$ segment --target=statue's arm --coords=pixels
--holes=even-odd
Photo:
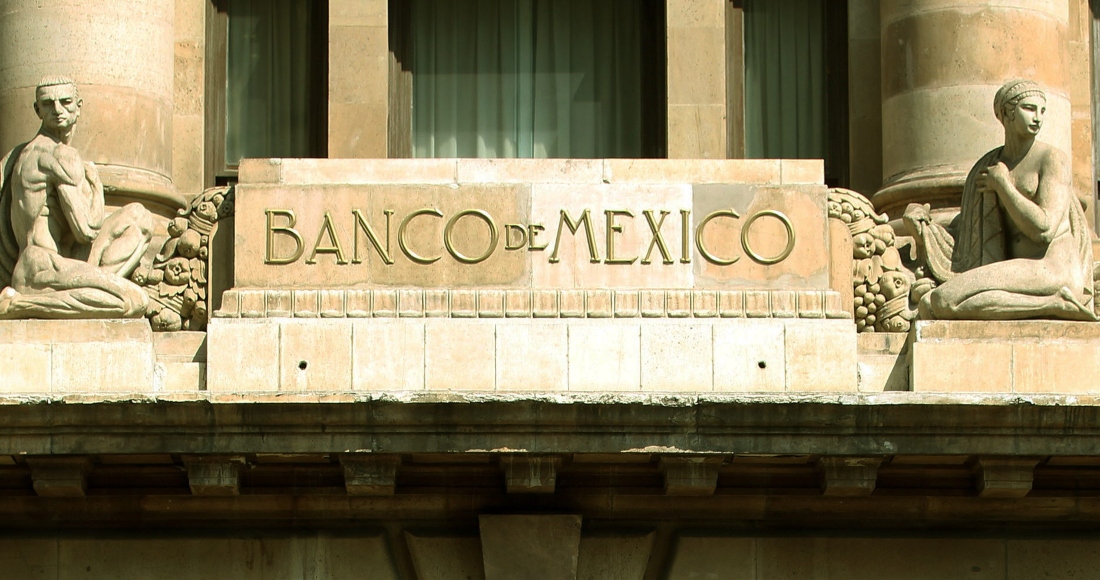
[[[1009,178],[998,180],[998,193],[1010,218],[1028,238],[1038,243],[1049,244],[1056,234],[1060,216],[1066,215],[1067,205],[1071,200],[1069,164],[1064,154],[1057,150],[1051,150],[1041,167],[1038,187],[1034,201],[1020,193]]]
[[[102,190],[87,192],[83,189],[87,175],[85,165],[75,150],[66,146],[59,146],[52,155],[47,155],[46,172],[47,176],[58,195],[62,211],[78,243],[87,244],[96,238],[103,220],[103,197]]]

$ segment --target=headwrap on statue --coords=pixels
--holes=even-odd
[[[1046,92],[1036,83],[1030,80],[1016,79],[1004,84],[996,93],[994,101],[994,111],[997,119],[1002,122],[1007,115],[1007,110],[1014,109],[1017,104],[1024,99],[1033,96],[1040,96],[1046,101]]]

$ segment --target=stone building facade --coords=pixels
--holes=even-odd
[[[1095,227],[1095,11],[1086,0],[480,0],[109,0],[8,0],[0,4],[0,143],[6,153],[35,134],[36,85],[48,74],[72,76],[84,104],[72,146],[97,167],[109,209],[138,202],[154,216],[153,242],[131,279],[149,294],[147,317],[127,320],[1,320],[0,337],[0,577],[19,579],[667,579],[1090,578],[1100,566],[1100,398],[1100,327],[1094,322],[917,320],[916,291],[927,281],[902,215],[915,202],[941,222],[954,214],[973,162],[1004,141],[992,99],[1006,79],[1033,78],[1046,92],[1042,139],[1068,154],[1070,189]]]

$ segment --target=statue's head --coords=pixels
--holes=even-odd
[[[69,128],[76,124],[82,104],[77,87],[71,78],[62,76],[50,76],[42,79],[36,88],[34,110],[45,128],[56,130]]]
[[[1011,126],[1019,126],[1019,130],[1036,135],[1041,127],[1046,108],[1047,99],[1045,91],[1034,81],[1026,80],[1014,80],[1006,83],[997,91],[994,101],[994,110],[998,119],[1007,130]]]

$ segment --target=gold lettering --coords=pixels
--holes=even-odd
[[[419,255],[411,250],[408,245],[406,238],[407,228],[410,222],[415,218],[422,215],[429,215],[441,218],[443,217],[443,213],[437,209],[431,208],[427,208],[413,211],[405,217],[399,225],[398,232],[398,239],[399,247],[404,254],[411,260],[416,263],[424,265],[431,264],[439,260],[440,255],[429,259]]]
[[[528,236],[527,229],[521,224],[505,224],[505,251],[511,251],[520,250],[526,247],[528,242]],[[517,244],[511,244],[512,236],[512,231],[519,235]]]
[[[661,228],[665,219],[671,213],[664,210],[660,210],[660,219],[655,221],[652,210],[644,210],[643,213],[647,221],[652,237],[650,244],[643,259],[641,260],[641,264],[651,264],[650,256],[655,247],[659,250],[662,256],[662,261],[665,265],[674,263],[661,232]]]
[[[717,210],[707,215],[700,223],[695,232],[695,242],[700,255],[709,262],[717,265],[724,266],[731,265],[740,260],[739,256],[728,260],[722,259],[709,252],[704,243],[703,239],[706,226],[714,219],[720,217],[728,217],[732,219],[736,219],[740,217],[738,213],[731,209],[729,210]]]
[[[280,209],[270,209],[265,211],[267,228],[266,243],[265,264],[280,265],[290,264],[298,260],[304,252],[304,243],[302,237],[294,228],[296,224],[296,215],[292,210]],[[287,235],[293,239],[296,245],[296,249],[291,256],[283,258],[274,257],[275,233]],[[286,226],[274,226],[274,216],[280,216],[286,218]]]
[[[337,265],[346,265],[348,261],[333,224],[331,214],[327,211],[324,215],[324,220],[313,249],[310,256],[305,263],[311,265],[316,264],[315,258],[318,253],[329,254],[335,254]],[[321,247],[321,241],[327,232],[332,245]]]
[[[565,209],[560,210],[560,216],[554,249],[549,260],[550,263],[557,263],[561,260],[558,257],[563,228],[567,227],[574,236],[582,224],[584,225],[590,259],[590,263],[599,263],[600,259],[598,253],[594,231],[591,224],[589,209],[584,210],[581,217],[576,221],[572,220]]]
[[[615,223],[615,218],[621,216],[633,218],[634,214],[627,210],[605,210],[606,232],[606,249],[607,257],[605,261],[606,264],[632,264],[639,258],[635,257],[628,259],[615,257],[615,235],[624,233],[624,225]]]
[[[792,253],[796,241],[796,237],[792,222],[783,213],[773,210],[765,210],[757,213],[750,217],[744,225],[741,235],[741,241],[743,249],[748,256],[754,261],[763,265],[770,265],[775,264],[785,259]],[[750,247],[749,238],[749,232],[750,228],[759,217],[769,216],[774,217],[780,220],[786,230],[787,242],[783,251],[773,258],[766,258],[757,253]]]
[[[681,257],[680,262],[684,264],[691,263],[690,225],[690,220],[691,210],[680,210],[681,218]]]
[[[395,264],[390,252],[391,246],[390,230],[391,218],[395,210],[386,209],[384,211],[386,223],[386,245],[384,251],[375,233],[364,217],[360,210],[357,209],[352,211],[356,221],[356,226],[354,230],[353,251],[352,264],[358,264],[362,262],[359,251],[360,247],[360,232],[364,233],[369,241],[385,264],[390,265]]]
[[[499,232],[490,215],[481,210],[466,210],[456,214],[447,222],[444,232],[444,243],[447,250],[457,261],[466,264],[476,264],[485,260],[495,251],[499,238]],[[470,257],[463,254],[453,247],[452,236],[453,230],[459,219],[468,215],[477,217],[482,220],[489,226],[490,240],[488,248],[482,255],[475,257]]]
[[[531,224],[526,228],[528,229],[529,251],[542,251],[546,249],[548,245],[545,243],[541,245],[535,245],[535,239],[538,234],[546,230],[542,224]]]

